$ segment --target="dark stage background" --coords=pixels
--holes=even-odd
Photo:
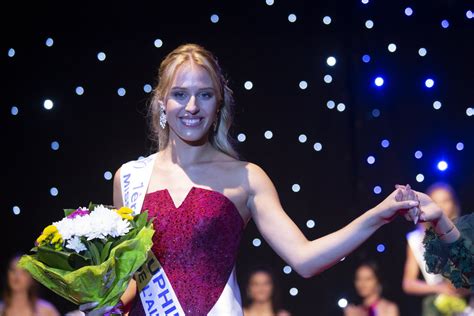
[[[0,53],[3,162],[1,203],[3,211],[0,227],[2,244],[1,261],[3,272],[8,258],[17,251],[28,251],[44,226],[61,217],[63,208],[85,205],[90,201],[112,204],[112,182],[109,178],[122,163],[149,154],[151,145],[144,116],[150,89],[161,59],[179,44],[190,42],[201,44],[216,54],[229,79],[237,101],[235,125],[232,132],[245,159],[258,164],[269,174],[278,189],[283,207],[308,238],[313,239],[338,229],[388,195],[396,183],[410,183],[419,191],[438,180],[450,181],[458,192],[464,212],[474,209],[474,102],[473,89],[474,59],[472,1],[306,1],[253,1],[57,2],[45,1],[2,4]],[[238,263],[239,283],[243,286],[245,273],[256,264],[268,264],[275,270],[280,282],[284,306],[297,315],[342,315],[338,299],[357,300],[352,283],[354,268],[362,259],[374,259],[381,265],[386,284],[386,296],[399,304],[402,315],[419,315],[419,299],[403,294],[401,284],[406,245],[405,234],[415,226],[400,218],[381,229],[353,254],[321,275],[305,280],[294,272],[284,273],[285,264],[270,248],[251,222],[242,241]],[[43,290],[45,297],[55,303],[62,312],[70,311],[74,306]],[[445,161],[448,167],[444,172],[437,168],[439,161]],[[379,88],[374,81],[378,75],[385,81]],[[327,63],[331,55],[337,61],[333,67]],[[433,79],[433,88],[426,87],[426,79]],[[333,76],[330,83],[325,82],[325,75]],[[99,60],[100,52],[105,53],[105,60]]]

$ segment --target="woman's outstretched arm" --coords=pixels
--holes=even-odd
[[[338,262],[361,244],[379,228],[393,219],[399,213],[418,205],[417,201],[413,200],[397,201],[396,196],[402,194],[400,190],[394,191],[380,204],[364,213],[342,228],[335,232],[315,240],[309,241],[282,208],[277,192],[272,182],[265,172],[258,166],[254,164],[248,164],[249,196],[247,205],[261,234],[279,256],[292,266],[294,270],[302,276],[308,278],[325,270]]]

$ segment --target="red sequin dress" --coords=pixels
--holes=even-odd
[[[193,186],[182,203],[176,207],[167,189],[160,190],[146,194],[143,205],[141,210],[149,210],[149,217],[155,217],[154,224],[155,231],[152,250],[162,266],[186,315],[241,315],[240,291],[235,281],[235,264],[239,245],[244,227],[244,222],[236,207],[231,200],[219,192]],[[129,315],[134,316],[145,315],[138,292]]]

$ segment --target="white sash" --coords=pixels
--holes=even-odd
[[[163,315],[180,316],[185,315],[166,274],[164,270],[156,257],[152,254],[142,268],[151,272],[149,281],[140,292],[140,298],[144,311],[147,316],[159,316]],[[141,210],[147,190],[149,181],[151,176],[156,155],[156,153],[145,158],[128,162],[122,165],[120,173],[120,178],[123,201],[123,205],[132,208],[134,215],[139,214]]]

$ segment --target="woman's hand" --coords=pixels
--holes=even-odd
[[[443,215],[442,209],[430,198],[430,196],[424,193],[413,190],[411,188],[409,185],[405,186],[396,185],[397,189],[401,190],[402,194],[401,200],[413,199],[417,199],[419,202],[419,207],[413,209],[408,212],[411,214],[416,213],[420,220],[424,222],[436,222],[440,220]]]
[[[408,195],[404,200],[404,191],[400,188],[398,188],[390,194],[386,199],[376,206],[371,210],[378,219],[380,221],[384,224],[389,222],[393,220],[397,215],[407,215],[411,209],[413,209],[419,205],[419,202],[414,197],[410,198]]]

